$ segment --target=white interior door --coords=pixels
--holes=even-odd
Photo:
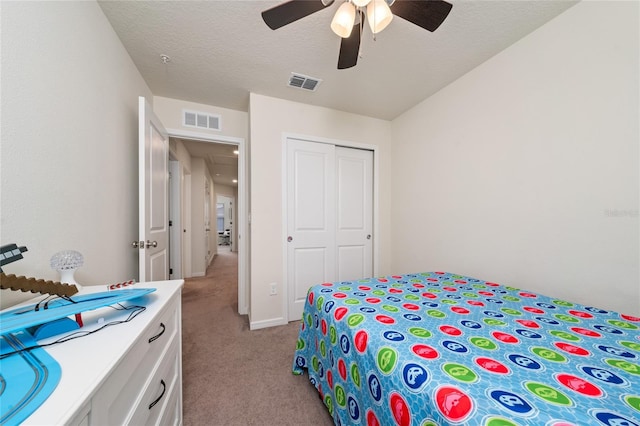
[[[169,262],[168,251],[168,135],[163,125],[153,112],[150,106],[144,97],[139,97],[139,242],[139,282],[164,280],[168,279]]]
[[[297,320],[301,318],[308,289],[315,284],[335,280],[335,146],[290,139],[287,144],[287,266],[289,302],[289,320]]]
[[[347,281],[369,277],[373,276],[373,247],[372,238],[373,216],[373,152],[365,150],[342,147],[336,147],[336,200],[337,204],[336,221],[336,255],[337,275],[336,280]]]

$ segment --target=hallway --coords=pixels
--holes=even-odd
[[[183,291],[183,422],[185,426],[200,425],[333,425],[332,420],[307,376],[294,376],[291,369],[300,322],[293,322],[283,326],[250,331],[248,317],[239,315],[237,309],[237,254],[229,251],[226,246],[218,246],[219,252],[208,269],[205,277],[186,279]]]

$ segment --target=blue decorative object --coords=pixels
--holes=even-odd
[[[141,288],[92,293],[51,300],[44,300],[39,303],[17,308],[0,313],[0,424],[4,426],[20,424],[32,414],[53,392],[60,380],[61,372],[59,365],[46,351],[38,346],[37,340],[75,330],[80,326],[68,316],[139,298],[155,291],[155,288]]]
[[[14,309],[0,313],[0,331],[2,335],[46,323],[55,320],[79,313],[96,309],[117,303],[141,297],[155,291],[155,288],[140,288],[138,289],[128,289],[105,292],[91,293],[80,295],[72,296],[72,301],[61,298],[45,303],[31,305]]]
[[[58,319],[30,328],[29,331],[33,336],[35,340],[40,340],[79,329],[80,325],[75,321],[68,317]]]
[[[20,330],[14,333],[3,334],[0,338],[0,353],[3,357],[0,362],[2,383],[0,390],[0,424],[7,426],[20,424],[47,399],[59,383],[61,375],[61,370],[59,365],[44,349],[36,348],[5,357],[6,354],[37,345],[35,340],[26,330]]]

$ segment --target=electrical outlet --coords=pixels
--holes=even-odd
[[[270,286],[270,295],[277,295],[277,284],[275,283],[271,283]]]

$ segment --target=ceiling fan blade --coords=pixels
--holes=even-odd
[[[394,14],[427,30],[433,32],[441,25],[448,15],[452,8],[452,4],[442,0],[397,0],[392,4],[391,9]]]
[[[361,39],[363,16],[361,15],[359,22],[355,24],[351,32],[351,35],[347,38],[341,38],[341,41],[337,69],[345,69],[350,68],[356,65],[358,59]]]
[[[290,0],[262,12],[262,16],[264,21],[270,28],[274,30],[298,20],[321,10],[332,4],[334,0]]]

